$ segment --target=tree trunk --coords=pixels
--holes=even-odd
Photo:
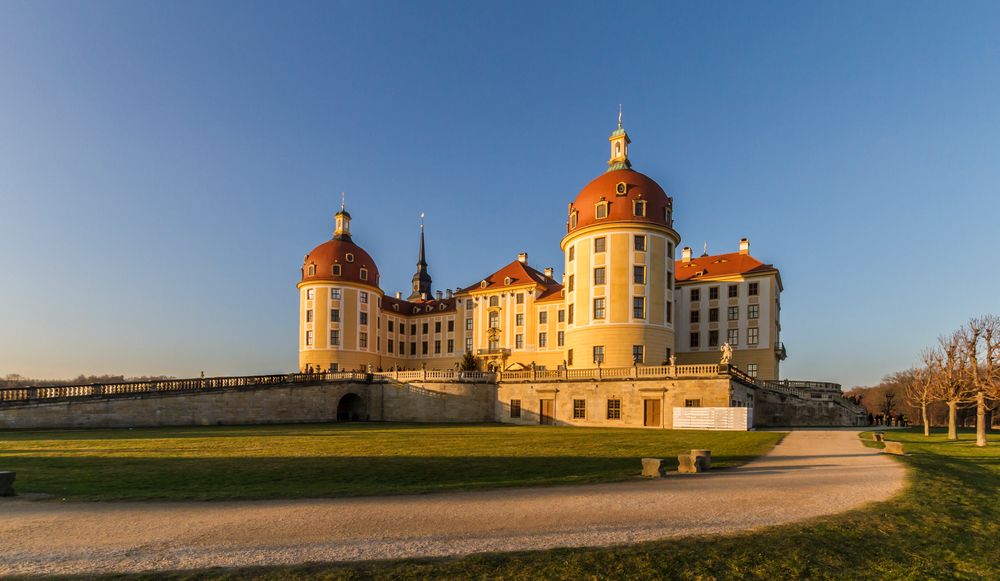
[[[948,440],[958,440],[956,423],[957,423],[957,401],[947,401],[948,409]]]
[[[982,447],[987,446],[986,429],[986,405],[985,394],[981,391],[979,391],[976,396],[977,415],[976,434],[976,445]]]
[[[923,429],[925,437],[929,436],[929,422],[927,412],[927,402],[922,402],[921,406]]]

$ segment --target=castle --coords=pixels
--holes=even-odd
[[[527,253],[463,289],[433,291],[421,225],[418,261],[409,296],[388,296],[382,291],[376,261],[351,238],[351,216],[343,205],[335,217],[334,236],[305,255],[298,287],[300,295],[299,367],[301,371],[423,369],[455,369],[470,352],[484,370],[545,370],[678,364],[718,363],[723,343],[733,348],[730,364],[761,380],[776,380],[786,351],[779,338],[781,278],[778,269],[750,256],[748,238],[740,240],[738,252],[694,257],[689,247],[682,248],[680,261],[674,258],[681,238],[673,224],[673,200],[655,180],[633,169],[629,157],[630,139],[620,120],[609,138],[611,153],[606,171],[587,184],[569,205],[561,246],[564,275],[557,281],[553,268],[538,270],[529,265]]]

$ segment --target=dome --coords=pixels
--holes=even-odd
[[[631,222],[650,223],[672,227],[672,200],[657,183],[646,175],[630,169],[613,169],[599,176],[584,187],[570,206],[570,217],[567,227],[569,233],[591,225],[610,222]],[[598,218],[598,205],[602,202],[607,202],[606,217]],[[575,221],[572,215],[576,212]]]
[[[326,281],[341,282],[352,282],[378,288],[379,274],[377,267],[374,261],[366,251],[349,239],[335,238],[319,245],[305,256],[302,272],[302,282]],[[339,265],[339,269],[334,268]]]

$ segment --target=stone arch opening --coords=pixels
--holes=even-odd
[[[368,419],[364,400],[359,395],[352,393],[347,393],[339,400],[337,408],[337,421],[364,421]]]

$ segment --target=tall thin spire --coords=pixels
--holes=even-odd
[[[424,221],[425,215],[421,211],[420,218],[420,240],[417,267],[417,271],[412,278],[412,291],[407,300],[429,299],[432,291],[432,279],[428,271],[428,265],[426,259],[424,232]]]
[[[420,226],[420,240],[418,260],[418,266],[426,267],[427,265],[425,253],[424,226],[424,222],[425,214],[421,211],[420,217],[421,221]]]
[[[621,129],[622,127],[622,106],[620,103],[619,107],[618,124],[618,128]]]

